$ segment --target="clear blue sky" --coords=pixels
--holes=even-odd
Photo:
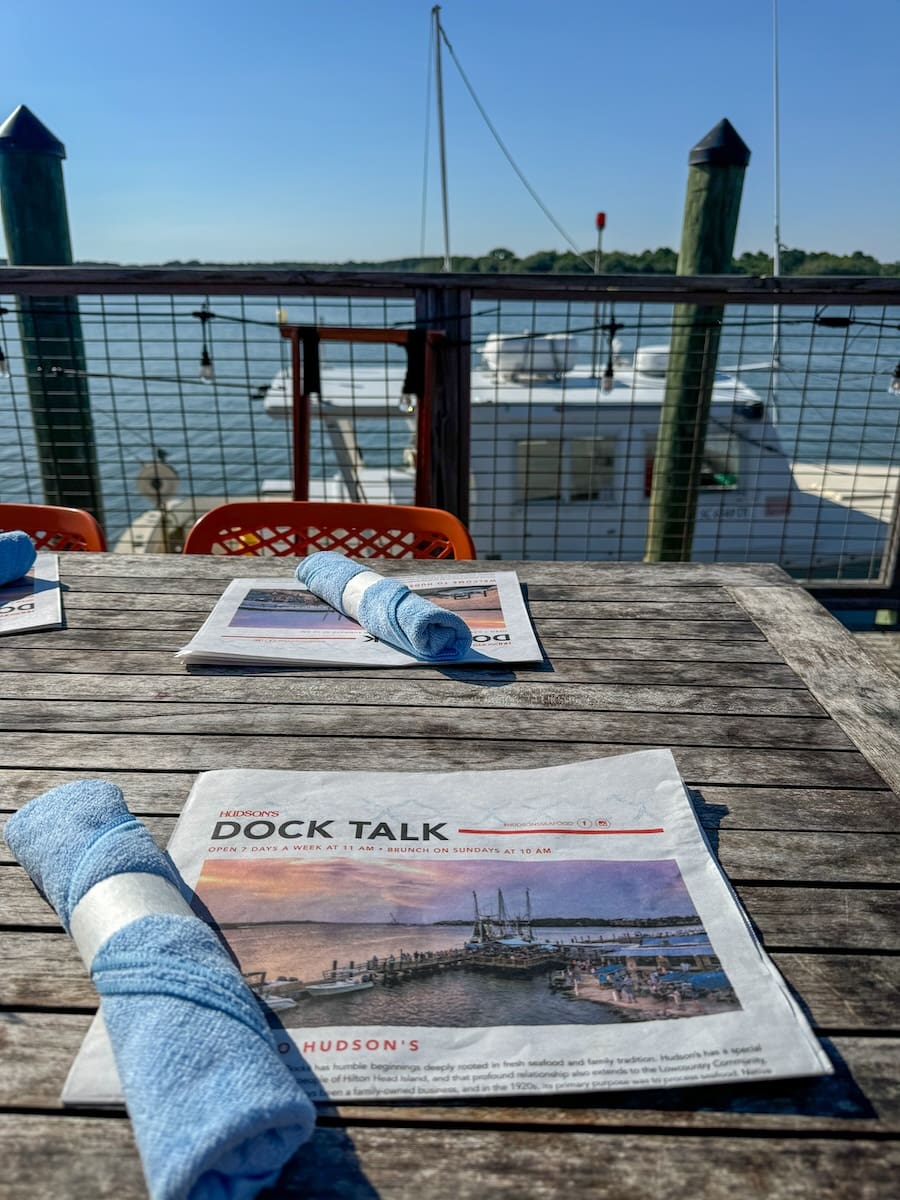
[[[75,258],[151,263],[175,258],[225,261],[378,259],[419,254],[430,0],[4,0],[0,120],[23,102],[67,145],[65,173]],[[605,247],[632,251],[679,242],[688,149],[725,115],[752,149],[738,233],[738,251],[769,248],[772,234],[771,0],[446,0],[442,12],[448,36],[495,125],[548,207],[585,249],[594,245],[593,212],[608,211]],[[783,240],[787,245],[899,259],[900,127],[896,58],[900,35],[900,0],[781,0]],[[449,60],[445,59],[452,249],[476,255],[502,244],[522,255],[565,244],[518,182],[484,127]],[[441,251],[437,175],[432,170],[426,253]]]

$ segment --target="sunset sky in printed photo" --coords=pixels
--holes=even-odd
[[[195,891],[220,923],[290,921],[387,922],[393,912],[401,920],[425,923],[449,919],[469,919],[473,913],[473,890],[486,908],[494,908],[497,890],[502,888],[509,915],[525,915],[525,889],[529,889],[534,917],[622,917],[692,915],[695,911],[675,861],[583,861],[531,862],[504,860],[453,861],[365,860],[350,860],[323,849],[321,859],[261,858],[207,859]]]

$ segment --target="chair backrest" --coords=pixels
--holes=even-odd
[[[93,516],[85,510],[61,506],[21,503],[0,503],[0,530],[22,530],[30,536],[37,550],[62,551],[88,551],[101,552],[107,549],[104,532]]]
[[[475,558],[475,547],[467,530],[460,520],[444,510],[425,507],[339,502],[264,500],[226,503],[203,515],[190,530],[184,545],[184,553],[304,557],[319,550],[332,550],[363,558]]]

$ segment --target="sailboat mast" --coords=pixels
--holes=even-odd
[[[452,272],[450,249],[449,212],[447,186],[445,131],[442,77],[442,63],[441,50],[442,30],[440,20],[440,5],[435,5],[431,11],[434,24],[435,72],[440,161],[444,249],[443,272]]]
[[[778,0],[772,0],[773,48],[773,129],[774,223],[773,274],[777,279],[781,274],[781,192],[780,169],[780,109],[779,86],[779,23]],[[773,420],[778,423],[778,370],[780,363],[781,341],[781,309],[777,304],[773,311],[773,335],[771,388]]]
[[[780,251],[781,247],[781,233],[780,229],[781,217],[780,208],[781,202],[780,167],[780,112],[779,89],[779,52],[778,29],[778,0],[773,0],[773,123],[774,175],[774,226],[773,273],[777,278],[781,273]]]

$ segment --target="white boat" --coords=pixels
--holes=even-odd
[[[243,977],[258,1000],[269,1009],[273,1011],[279,1011],[297,1007],[296,1000],[284,993],[281,989],[288,989],[295,990],[299,985],[299,981],[294,978],[279,977],[275,980],[266,980],[266,971],[243,972]]]
[[[355,971],[351,968],[334,968],[323,973],[323,981],[307,985],[306,989],[308,993],[315,997],[340,995],[373,988],[375,981],[371,973]]]
[[[639,346],[632,359],[616,353],[612,379],[597,377],[572,334],[490,335],[482,349],[482,365],[471,376],[471,477],[469,526],[480,558],[637,560],[644,552],[656,435],[665,391],[668,346]],[[824,571],[840,563],[842,573],[870,573],[883,545],[887,521],[803,480],[808,490],[801,490],[780,440],[774,417],[761,397],[736,375],[721,371],[715,375],[691,556],[698,561],[774,561],[798,572]],[[413,420],[397,408],[404,378],[400,369],[334,365],[321,370],[321,394],[313,409],[338,465],[330,477],[310,481],[310,499],[413,503],[415,450],[410,442],[398,463],[389,467],[368,467],[360,444],[381,419]],[[262,402],[273,419],[291,419],[291,377],[285,369],[275,376]]]
[[[296,1001],[288,997],[275,994],[271,992],[256,993],[258,997],[266,1007],[273,1011],[277,1011],[289,1009],[297,1006]]]

